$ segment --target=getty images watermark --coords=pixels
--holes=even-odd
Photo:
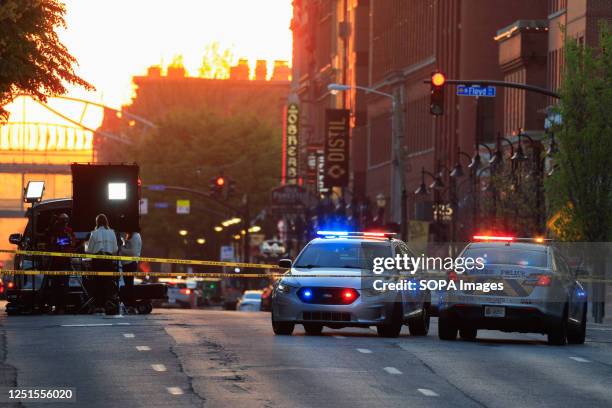
[[[398,254],[394,257],[374,257],[372,270],[374,274],[379,275],[391,271],[404,271],[414,275],[418,270],[430,271],[434,270],[439,271],[443,270],[452,271],[459,275],[471,270],[482,271],[485,267],[485,260],[481,257],[474,258],[470,257],[429,257],[424,255],[417,257]],[[493,291],[504,291],[504,282],[473,282],[466,280],[429,279],[417,281],[405,279],[397,281],[386,281],[382,279],[372,281],[373,289],[377,291],[438,290],[480,291],[486,293]]]

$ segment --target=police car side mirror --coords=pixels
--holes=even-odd
[[[278,266],[281,268],[291,268],[292,264],[292,261],[289,259],[280,259],[278,263]]]
[[[14,233],[9,236],[9,242],[14,245],[19,245],[22,241],[22,235],[19,233]]]

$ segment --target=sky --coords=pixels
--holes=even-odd
[[[70,89],[70,95],[99,102],[117,108],[130,101],[132,93],[131,76],[145,74],[148,66],[161,64],[166,67],[177,55],[182,55],[184,64],[189,74],[197,76],[206,45],[217,41],[222,49],[231,48],[235,57],[245,57],[250,60],[261,59],[271,60],[280,59],[290,61],[292,41],[289,27],[292,13],[291,0],[64,0],[67,10],[66,17],[67,29],[59,32],[62,41],[79,62],[77,73],[98,88],[92,93],[77,89]]]

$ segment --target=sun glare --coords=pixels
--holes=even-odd
[[[234,64],[241,58],[247,58],[252,73],[257,59],[267,60],[268,72],[272,71],[274,60],[291,61],[292,38],[289,27],[292,14],[291,0],[227,0],[221,1],[163,0],[65,0],[67,29],[60,33],[61,39],[79,62],[78,73],[97,87],[97,91],[92,94],[79,89],[70,89],[70,95],[92,100],[117,108],[130,101],[132,94],[131,76],[145,74],[148,67],[154,65],[165,67],[180,59],[189,76],[200,76],[204,56],[212,43],[222,52],[229,49]]]

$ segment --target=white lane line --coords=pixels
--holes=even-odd
[[[429,389],[419,388],[417,390],[424,395],[430,397],[435,397],[439,396],[439,394]]]
[[[179,387],[168,387],[166,388],[168,392],[169,393],[173,395],[181,395],[183,394],[183,390]]]
[[[366,354],[371,354],[372,352],[371,350],[362,348],[357,348],[356,350],[361,353]]]
[[[142,352],[143,351],[149,351],[152,349],[148,346],[136,346],[136,348],[137,350]]]
[[[163,372],[167,371],[167,369],[165,365],[161,364],[152,364],[151,366],[153,369],[154,370],[158,372]]]
[[[333,337],[337,339],[346,339],[346,337],[341,335],[334,335]]]
[[[586,363],[592,362],[589,360],[581,357],[577,357],[571,356],[573,357],[568,357],[571,359],[577,362]]]
[[[125,333],[122,335],[126,338],[133,338],[136,336],[132,333]]]
[[[128,322],[124,323],[118,323],[115,325],[122,326],[127,326],[131,325],[131,323],[127,323]]]
[[[384,369],[387,373],[395,375],[399,375],[403,373],[402,372],[396,368],[392,367],[384,367]]]
[[[107,326],[111,326],[114,324],[110,323],[101,323],[95,324],[91,323],[93,324],[69,324],[61,325],[61,327],[96,327]]]

